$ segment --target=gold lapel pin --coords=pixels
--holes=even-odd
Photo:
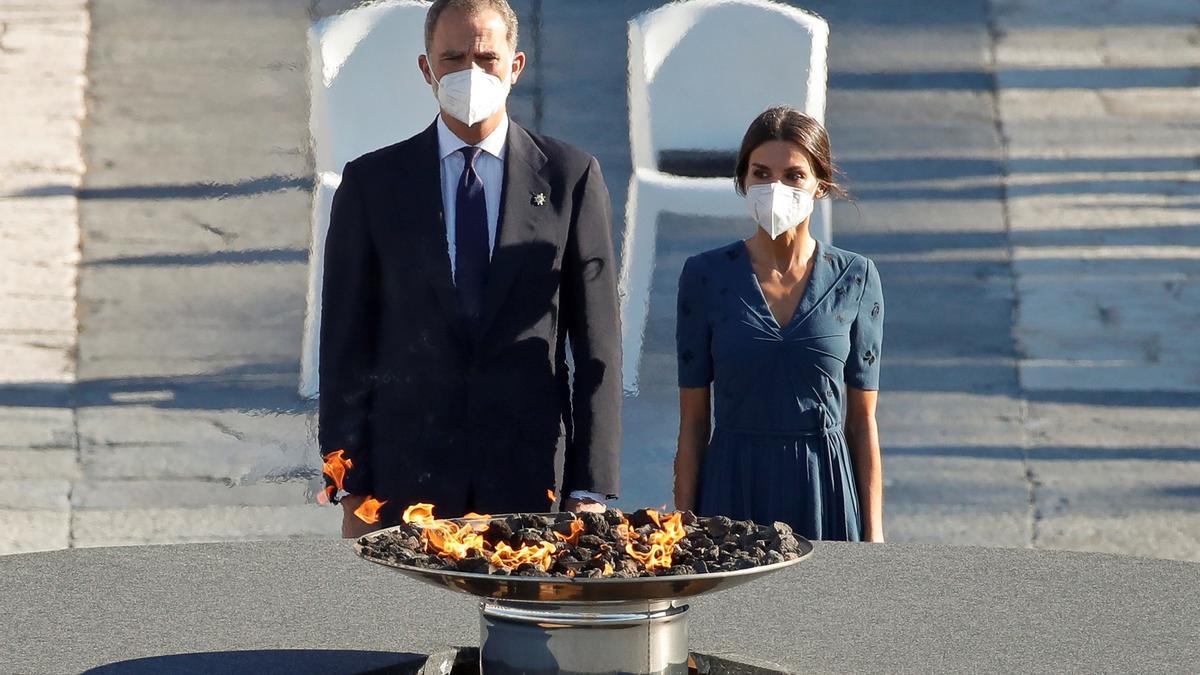
[[[546,205],[547,198],[544,193],[537,193],[532,196],[531,202],[535,205],[540,207]]]

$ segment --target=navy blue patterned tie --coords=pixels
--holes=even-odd
[[[457,187],[455,222],[456,252],[455,267],[455,282],[461,307],[472,333],[477,331],[482,309],[484,289],[490,260],[488,222],[484,186],[473,165],[481,152],[480,148],[467,146],[459,149],[466,162]]]

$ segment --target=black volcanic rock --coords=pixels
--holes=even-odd
[[[643,556],[650,551],[649,540],[660,528],[645,508],[635,512],[625,522],[620,511],[610,509],[604,513],[562,514],[553,515],[521,514],[491,520],[481,534],[489,552],[502,542],[516,550],[524,546],[536,547],[549,541],[556,549],[548,571],[533,563],[524,563],[509,571],[492,565],[487,554],[473,553],[463,560],[444,559],[426,550],[421,528],[410,524],[358,539],[368,557],[419,568],[530,577],[623,578],[688,575],[740,570],[795,559],[801,550],[799,541],[789,526],[779,522],[766,526],[747,521],[735,521],[723,516],[702,518],[685,511],[680,519],[686,535],[675,544],[670,567],[650,572],[627,551],[629,547]],[[572,536],[572,524],[578,518],[584,528],[574,544],[563,539]],[[617,525],[626,522],[632,529],[628,539],[619,536]],[[610,575],[603,574],[607,565],[611,571]],[[661,519],[672,516],[664,512]]]

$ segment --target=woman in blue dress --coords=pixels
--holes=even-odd
[[[680,276],[677,315],[677,345],[681,424],[675,466],[675,507],[764,523],[783,520],[809,539],[882,541],[882,470],[875,414],[879,376],[884,303],[878,272],[869,258],[815,241],[808,229],[815,199],[844,194],[836,182],[827,133],[819,122],[789,107],[765,110],[749,127],[738,155],[735,183],[758,227],[752,237],[688,258]]]

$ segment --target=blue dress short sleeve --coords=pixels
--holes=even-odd
[[[713,380],[713,368],[711,342],[712,329],[707,310],[708,306],[704,295],[707,279],[701,270],[702,261],[694,256],[686,261],[679,281],[676,328],[678,375],[679,388],[697,388],[708,387]]]
[[[864,287],[857,315],[850,329],[850,350],[845,369],[845,382],[850,386],[864,390],[878,390],[884,315],[884,301],[878,272],[873,262],[867,259]]]

